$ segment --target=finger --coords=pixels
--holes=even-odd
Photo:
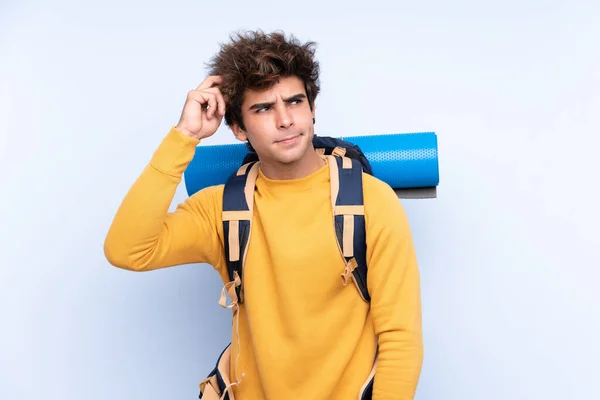
[[[217,106],[217,111],[219,115],[224,116],[226,108],[227,103],[219,88],[217,87],[212,87],[214,88],[207,89],[202,92],[208,92],[212,93],[216,96]]]
[[[213,75],[215,76],[210,76],[203,81],[197,88],[196,90],[201,90],[210,88],[214,86],[219,85],[222,83],[222,77],[217,75]]]
[[[206,115],[208,119],[211,119],[217,109],[217,102],[216,95],[212,93],[203,91],[204,92],[200,92],[201,94],[204,98],[208,107],[206,109]]]
[[[188,96],[191,100],[195,101],[200,104],[201,107],[206,113],[207,118],[211,118],[217,105],[216,98],[214,94],[208,92],[196,90],[189,92]]]
[[[223,116],[225,115],[226,107],[226,102],[224,98],[224,97],[220,91],[218,91],[216,95],[219,105],[219,113],[222,117]]]

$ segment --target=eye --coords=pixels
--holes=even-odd
[[[263,107],[262,107],[256,110],[257,113],[261,113],[262,112],[267,111],[271,108],[267,106]]]

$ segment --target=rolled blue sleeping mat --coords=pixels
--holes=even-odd
[[[374,176],[385,182],[395,189],[436,188],[439,182],[437,137],[434,132],[423,132],[421,133],[402,133],[345,137],[341,139],[359,146],[371,165]],[[194,157],[188,166],[184,174],[186,189],[189,196],[206,187],[226,183],[227,179],[241,166],[248,149],[244,143],[234,144],[197,146]]]

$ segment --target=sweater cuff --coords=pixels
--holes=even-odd
[[[181,177],[194,156],[196,147],[201,140],[189,137],[184,135],[176,129],[172,127],[155,152],[152,157],[150,163],[154,168],[165,174],[177,177]]]

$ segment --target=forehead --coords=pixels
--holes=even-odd
[[[304,85],[302,80],[294,75],[289,77],[283,77],[273,86],[265,90],[259,90],[248,89],[245,94],[244,99],[244,105],[249,105],[262,102],[274,102],[279,100],[282,98],[286,98],[301,93],[306,94]]]

